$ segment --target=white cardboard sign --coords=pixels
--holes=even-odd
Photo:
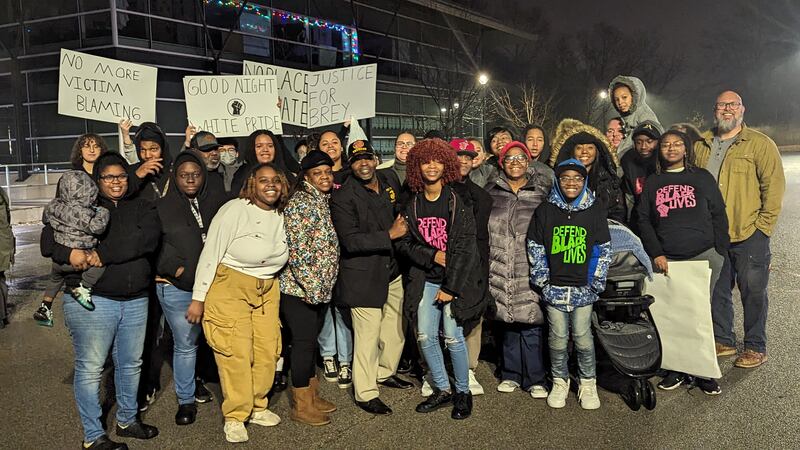
[[[243,74],[255,74],[276,75],[278,82],[278,88],[283,101],[281,113],[283,122],[308,128],[315,128],[343,122],[351,118],[360,119],[375,117],[375,99],[377,75],[377,64],[346,67],[315,72],[305,71],[249,61],[244,61]]]
[[[308,103],[306,78],[310,72],[244,60],[243,65],[243,75],[274,75],[277,79],[278,91],[282,99],[281,116],[283,123],[306,127],[308,122]]]
[[[117,123],[123,118],[129,118],[135,126],[143,122],[156,121],[156,98],[157,68],[111,59],[61,48],[60,59],[58,101],[58,114],[113,123]]]
[[[256,130],[267,129],[276,134],[282,134],[282,124],[278,105],[278,90],[275,76],[253,75],[228,75],[224,76],[188,76],[183,78],[184,90],[188,119],[200,130],[208,131],[219,137],[245,136]]]

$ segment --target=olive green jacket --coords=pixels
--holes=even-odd
[[[767,135],[743,125],[742,130],[727,152],[722,163],[718,179],[719,187],[725,202],[729,225],[730,242],[746,241],[758,229],[768,236],[772,234],[782,207],[782,202],[785,189],[785,180],[781,157],[776,145]],[[714,130],[710,130],[702,134],[702,139],[695,143],[696,166],[706,168],[711,152]]]
[[[15,246],[15,238],[12,232],[10,221],[10,209],[9,200],[4,189],[0,188],[0,272],[4,272],[8,270],[14,262]]]

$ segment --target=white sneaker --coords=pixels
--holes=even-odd
[[[281,422],[281,418],[273,412],[267,409],[266,410],[255,412],[252,414],[249,422],[255,424],[263,426],[276,426]]]
[[[242,422],[234,421],[226,421],[224,425],[224,429],[225,437],[228,442],[235,443],[245,442],[249,439],[247,430]]]
[[[513,392],[520,387],[520,384],[514,381],[510,380],[503,380],[497,387],[497,391],[505,393],[509,393]]]
[[[427,376],[426,375],[423,379],[423,383],[421,389],[421,396],[424,397],[428,397],[433,394],[433,390],[427,378]]]
[[[480,395],[484,394],[484,390],[481,384],[476,379],[474,371],[470,369],[469,372],[469,388],[470,392],[473,396]]]
[[[530,388],[530,394],[532,398],[539,399],[544,399],[548,397],[548,392],[546,388],[544,386],[540,385],[535,385]]]
[[[569,392],[569,386],[570,382],[569,379],[554,378],[553,382],[553,386],[547,398],[547,405],[553,408],[562,408],[565,406],[567,397]]]
[[[600,400],[597,392],[596,383],[596,379],[581,379],[578,391],[578,399],[581,407],[586,410],[594,410],[600,408]]]

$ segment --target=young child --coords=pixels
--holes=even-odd
[[[599,409],[600,403],[596,388],[596,365],[591,322],[592,305],[605,288],[606,277],[612,254],[606,211],[587,187],[587,170],[578,159],[567,159],[555,168],[555,180],[547,201],[537,207],[527,233],[527,244],[531,270],[531,282],[542,290],[549,326],[549,343],[553,382],[553,387],[547,398],[548,406],[555,408],[564,408],[569,389],[568,356],[567,347],[570,327],[577,355],[579,378],[578,398],[582,409]]]
[[[98,187],[85,172],[74,170],[63,174],[58,184],[57,195],[45,208],[43,221],[50,224],[54,232],[54,240],[59,244],[74,249],[82,249],[89,254],[97,244],[97,236],[103,233],[109,221],[110,213],[106,208],[97,206]],[[91,267],[82,273],[80,285],[72,290],[71,295],[82,306],[91,311],[95,308],[91,298],[91,291],[105,270],[103,267]],[[63,276],[76,270],[69,264],[64,265],[53,263],[51,279],[45,297],[55,296],[63,283]]]

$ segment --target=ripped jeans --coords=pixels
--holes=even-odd
[[[422,297],[418,307],[417,320],[418,338],[419,346],[432,375],[435,387],[443,391],[450,391],[450,385],[442,351],[439,342],[439,330],[441,322],[446,346],[449,351],[453,368],[456,392],[465,393],[469,392],[469,382],[468,377],[469,361],[462,327],[458,325],[452,315],[450,303],[444,304],[438,303],[435,298],[440,286],[426,281]]]

